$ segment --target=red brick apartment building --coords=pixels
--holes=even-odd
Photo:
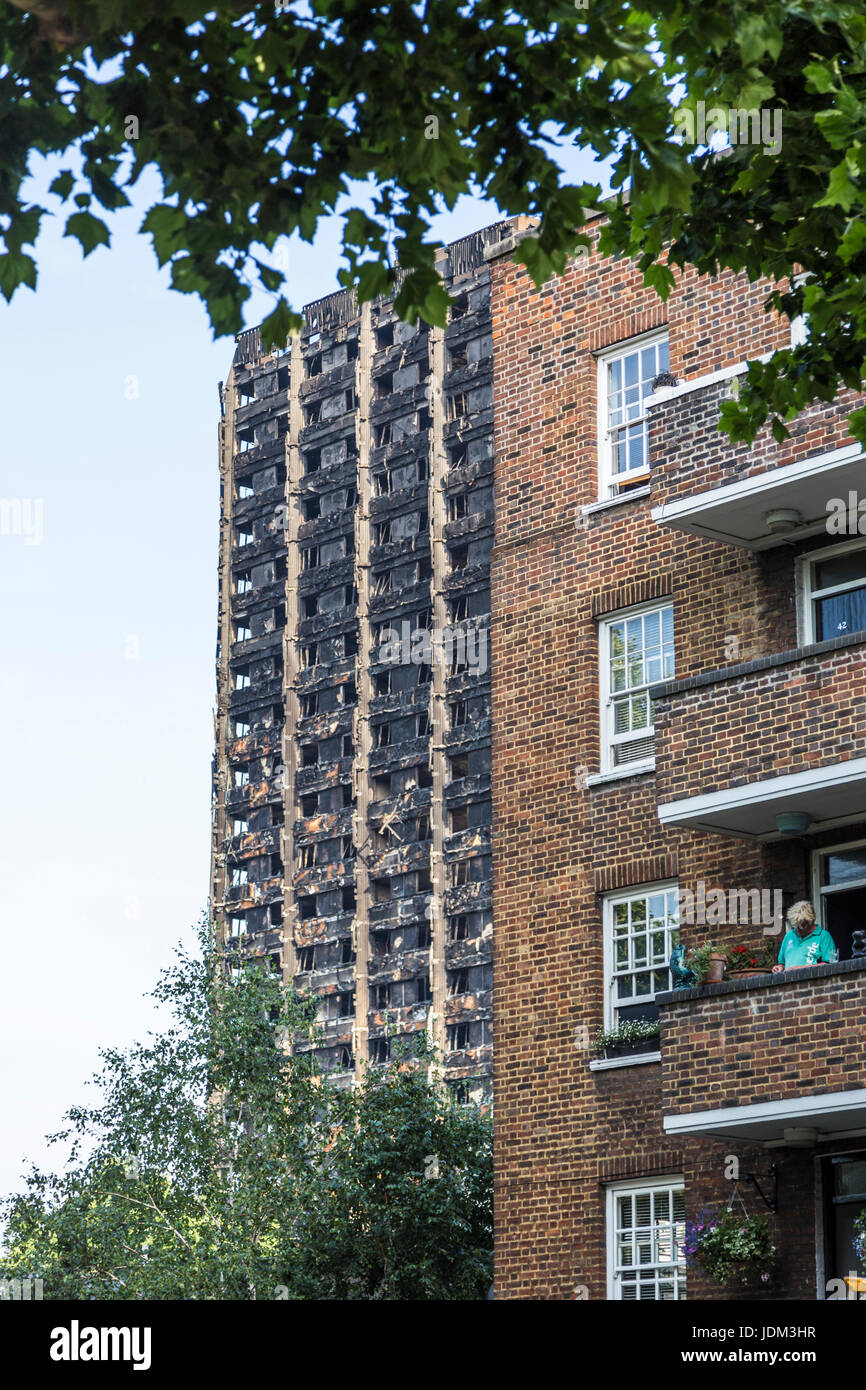
[[[828,502],[866,493],[862,454],[846,431],[851,398],[803,412],[783,445],[764,432],[752,447],[732,446],[716,428],[720,403],[733,393],[745,363],[786,342],[797,328],[762,313],[767,288],[727,274],[710,282],[686,273],[664,306],[628,261],[583,256],[537,293],[505,241],[490,249],[495,419],[495,543],[492,558],[492,647],[497,1299],[564,1299],[743,1298],[687,1272],[678,1251],[685,1219],[728,1205],[735,1171],[748,1213],[766,1215],[778,1254],[770,1283],[747,1297],[815,1300],[854,1267],[854,1219],[866,1205],[866,954],[866,759],[866,535],[828,533]],[[782,891],[785,909],[808,897],[838,946],[839,963],[673,992],[667,963],[677,934],[679,892]],[[642,1018],[661,1022],[656,1048],[605,1060],[592,1055],[597,1030]],[[779,945],[753,918],[730,923],[681,925],[685,944]]]

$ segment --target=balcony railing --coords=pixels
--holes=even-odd
[[[653,686],[658,812],[662,825],[705,830],[760,841],[779,839],[783,834],[809,834],[866,819],[866,633],[856,633],[739,665]]]
[[[866,461],[860,446],[848,434],[847,420],[852,409],[862,404],[862,398],[845,391],[832,404],[815,403],[802,412],[790,426],[790,438],[779,444],[765,428],[751,446],[732,444],[718,429],[720,405],[730,394],[737,374],[726,372],[695,382],[662,389],[649,402],[652,517],[661,525],[757,551],[825,532],[830,499],[847,499],[850,490],[866,490]]]
[[[811,1147],[826,1138],[865,1132],[866,1124],[866,1049],[863,1044],[863,1019],[866,1008],[866,958],[733,982],[659,994],[663,1124],[670,1136],[701,1135],[781,1146]]]

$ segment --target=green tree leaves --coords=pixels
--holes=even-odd
[[[110,242],[110,236],[107,226],[103,221],[87,211],[81,211],[70,216],[67,220],[64,235],[78,240],[82,248],[83,255],[87,257],[101,244],[108,246]]]
[[[431,218],[468,188],[494,200],[505,214],[533,214],[541,226],[517,251],[536,285],[562,269],[598,199],[598,188],[568,185],[545,145],[552,133],[611,160],[613,186],[628,196],[607,205],[606,251],[633,257],[662,297],[670,290],[670,268],[692,265],[704,275],[726,268],[773,282],[767,310],[798,311],[786,282],[797,272],[809,273],[816,324],[823,302],[836,316],[832,330],[813,332],[796,359],[750,374],[725,423],[747,439],[771,416],[782,430],[793,406],[844,385],[859,387],[866,321],[866,251],[857,228],[866,218],[866,21],[860,0],[672,0],[663,7],[637,7],[625,0],[592,0],[585,10],[563,0],[437,0],[435,5],[338,4],[323,0],[278,9],[271,0],[210,8],[201,0],[68,0],[69,21],[46,26],[16,3],[0,5],[0,219],[18,220],[30,153],[83,155],[80,181],[58,175],[51,191],[86,212],[93,197],[105,210],[124,205],[130,187],[150,165],[159,171],[165,191],[142,225],[177,289],[203,298],[215,332],[238,332],[252,284],[275,296],[266,332],[278,341],[296,319],[280,273],[256,252],[295,232],[309,240],[356,179],[378,189],[372,211],[351,210],[344,224],[342,284],[354,284],[362,301],[391,288],[397,262],[407,268],[397,312],[441,324],[445,308],[428,237]],[[748,111],[781,119],[782,150],[739,142],[721,159],[683,141],[675,106]],[[29,262],[13,254],[4,271],[4,293],[33,280]],[[85,253],[107,240],[98,223],[69,219]],[[22,250],[7,238],[7,255]]]
[[[164,974],[153,996],[173,1011],[173,1024],[141,1046],[103,1051],[97,1105],[70,1109],[64,1134],[71,1144],[69,1163],[61,1174],[31,1173],[24,1194],[8,1199],[3,1277],[40,1275],[46,1299],[407,1299],[484,1298],[491,1276],[491,1125],[473,1109],[460,1108],[427,1075],[436,1062],[422,1035],[416,1052],[405,1052],[386,1073],[371,1069],[359,1089],[343,1093],[317,1078],[310,1051],[288,1055],[289,1039],[315,1044],[314,1007],[254,962],[231,981],[203,923],[198,955],[179,952],[177,964]]]
[[[13,295],[19,286],[25,285],[35,290],[37,281],[37,267],[32,257],[19,251],[13,251],[0,255],[0,290],[7,301],[11,301]]]

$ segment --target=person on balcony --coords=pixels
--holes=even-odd
[[[789,928],[781,944],[777,964],[773,968],[773,973],[814,966],[820,963],[830,963],[839,958],[833,938],[816,920],[815,912],[811,902],[804,900],[794,904],[789,911],[787,919]]]

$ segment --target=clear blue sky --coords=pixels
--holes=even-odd
[[[228,374],[234,342],[213,339],[200,301],[172,292],[137,224],[158,186],[154,178],[133,208],[111,218],[112,244],[83,261],[77,241],[61,238],[62,223],[47,225],[38,245],[39,283],[36,293],[20,290],[11,307],[0,301],[1,499],[20,502],[31,535],[0,534],[2,793],[0,797],[0,873],[4,951],[0,1001],[1,1193],[17,1188],[27,1159],[43,1164],[61,1156],[43,1143],[69,1105],[97,1096],[85,1083],[97,1065],[99,1046],[122,1046],[152,1029],[158,1015],[145,995],[207,904],[218,522],[217,382]],[[332,218],[311,246],[293,242],[289,249],[289,291],[296,307],[337,289],[339,224]],[[492,204],[466,198],[433,229],[441,242],[461,236],[501,216]],[[588,158],[571,151],[562,162],[576,180],[591,176]],[[258,322],[271,305],[264,299],[249,304],[248,323]],[[45,187],[44,169],[35,170],[34,197]]]

